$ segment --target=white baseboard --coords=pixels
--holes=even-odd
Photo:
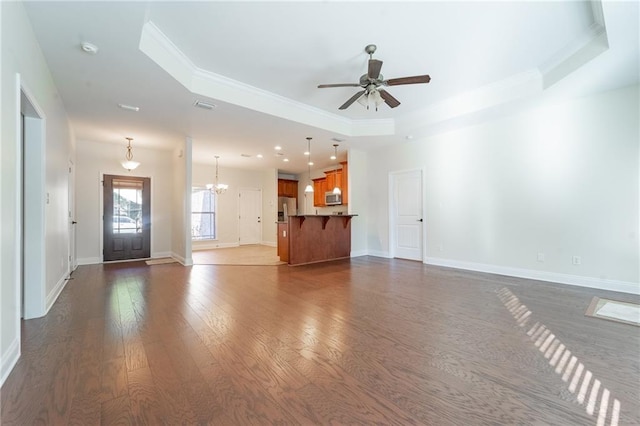
[[[151,253],[151,258],[154,259],[171,257],[172,255],[173,254],[169,251],[165,252],[159,252]]]
[[[390,253],[387,251],[383,251],[369,250],[367,253],[368,255],[376,257],[389,258],[391,258]]]
[[[366,256],[368,254],[367,250],[358,250],[356,251],[351,251],[350,256],[351,257],[353,258],[354,257]]]
[[[272,247],[277,247],[277,243],[275,242],[266,241],[262,241],[261,244],[262,245]]]
[[[20,357],[20,343],[18,337],[11,342],[11,343],[5,353],[0,354],[1,363],[0,364],[0,387],[3,385],[8,376],[11,372]]]
[[[640,284],[631,282],[596,278],[544,271],[531,270],[470,262],[428,257],[424,262],[426,264],[496,274],[549,282],[564,284],[597,289],[635,294],[640,294]]]
[[[196,244],[195,241],[192,245],[192,249],[193,251],[202,250],[208,250],[218,248],[223,248],[238,247],[239,243],[238,242],[232,243],[221,243],[213,241],[212,242],[208,242],[200,243]]]
[[[45,304],[45,311],[44,316],[48,313],[51,308],[66,285],[68,281],[70,274],[66,274],[68,275],[61,277],[52,290],[46,297]]]
[[[91,257],[89,258],[78,258],[77,260],[77,264],[78,266],[83,265],[87,265],[98,264],[102,263],[101,259],[98,257]]]
[[[192,258],[188,258],[188,259],[175,253],[171,253],[171,257],[175,259],[184,266],[192,266],[193,264],[193,260]]]

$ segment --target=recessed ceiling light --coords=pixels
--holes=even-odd
[[[263,158],[263,155],[262,154],[257,154],[257,158],[261,158],[259,159]]]
[[[118,108],[119,106],[122,110],[123,109],[131,111],[138,112],[140,108],[139,107],[123,104],[118,104]]]
[[[309,162],[308,163],[309,166],[313,166],[315,164],[311,161]]]
[[[276,146],[273,148],[277,151],[281,150],[282,149],[281,146]]]
[[[212,110],[217,107],[216,106],[216,105],[205,102],[198,100],[196,100],[194,104],[194,106],[198,107],[203,109]]]
[[[288,158],[284,158],[283,161],[285,162],[289,162],[289,159]]]
[[[91,43],[87,42],[84,42],[80,44],[83,51],[89,54],[95,55],[97,53],[98,49],[99,48],[95,45]]]

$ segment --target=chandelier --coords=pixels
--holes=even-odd
[[[215,180],[215,184],[208,184],[207,187],[209,190],[213,190],[217,194],[223,194],[228,189],[228,185],[226,184],[219,183],[219,169],[218,162],[219,156],[215,156],[216,161]]]

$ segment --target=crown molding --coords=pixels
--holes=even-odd
[[[292,121],[348,136],[394,135],[395,124],[393,119],[381,120],[351,120],[270,92],[197,67],[152,21],[148,21],[143,27],[138,48],[186,88],[193,93]]]
[[[402,133],[418,133],[426,128],[455,119],[476,114],[491,108],[538,94],[542,91],[542,74],[536,69],[532,69],[489,84],[474,90],[444,100],[429,107],[406,116],[397,122],[397,126],[402,129]]]
[[[584,32],[537,67],[460,95],[452,97],[424,109],[396,119],[351,120],[326,111],[197,67],[153,22],[149,21],[143,27],[139,47],[142,51],[186,88],[193,93],[277,117],[347,136],[392,136],[399,131],[406,134],[419,133],[427,128],[446,128],[443,123],[480,117],[488,110],[500,108],[538,95],[608,49],[607,35],[601,0],[591,0],[593,22]]]
[[[538,67],[543,77],[544,84],[543,88],[546,89],[561,80],[593,59],[608,50],[609,46],[607,34],[605,26],[598,22],[595,16],[594,21],[587,30],[577,37],[571,42],[558,51]]]

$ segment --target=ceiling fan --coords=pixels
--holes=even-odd
[[[377,47],[373,44],[365,46],[365,51],[370,57],[368,64],[368,72],[360,77],[359,83],[327,84],[318,85],[318,88],[347,87],[360,87],[364,89],[359,91],[338,108],[343,111],[356,101],[369,108],[369,102],[374,103],[377,111],[378,106],[384,102],[390,107],[395,108],[401,103],[381,86],[391,86],[424,83],[430,83],[430,75],[423,75],[385,80],[380,73],[383,61],[371,58]]]

